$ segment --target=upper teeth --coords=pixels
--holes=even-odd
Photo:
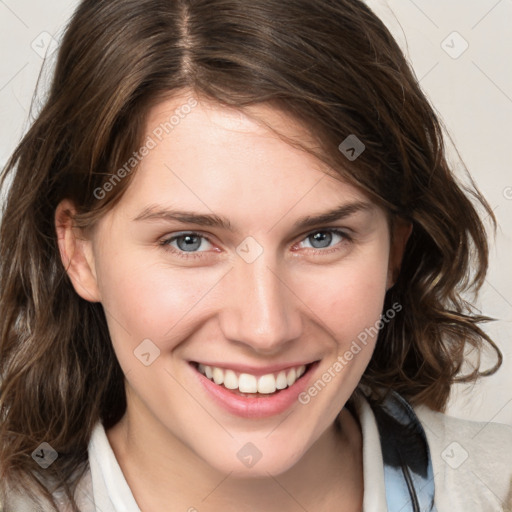
[[[255,393],[257,392],[267,394],[273,393],[277,390],[283,389],[294,384],[297,379],[304,374],[306,367],[303,365],[285,371],[281,371],[276,374],[268,374],[257,377],[251,374],[245,373],[238,374],[232,370],[200,364],[198,366],[199,371],[209,379],[214,381],[218,385],[222,384],[229,389],[237,389],[243,393]]]

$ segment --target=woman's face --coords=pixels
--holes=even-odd
[[[161,127],[188,100],[185,96],[162,102],[149,113],[146,143],[149,148],[120,202],[98,223],[91,239],[82,246],[90,270],[71,277],[78,293],[87,299],[102,301],[114,348],[126,378],[128,411],[132,429],[156,439],[173,441],[220,471],[251,475],[278,474],[294,465],[330,427],[357,385],[371,357],[386,290],[392,285],[393,268],[399,263],[401,249],[392,250],[386,214],[357,189],[326,174],[313,157],[290,146],[246,115],[201,101],[166,132]],[[300,127],[267,107],[256,106],[253,111],[290,136],[306,138]],[[337,210],[340,215],[316,220]]]

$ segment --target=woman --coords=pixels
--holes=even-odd
[[[2,180],[12,177],[0,230],[1,404],[1,460],[3,510],[201,511],[236,510],[257,511],[506,510],[510,503],[512,428],[464,421],[442,415],[453,382],[473,380],[498,369],[503,356],[477,324],[489,319],[475,314],[459,294],[482,284],[486,273],[488,245],[480,216],[447,165],[438,121],[390,33],[364,4],[356,0],[282,1],[82,0],[66,32],[46,105],[8,163]],[[458,377],[467,346],[481,349],[486,342],[499,357],[492,371]],[[494,216],[484,199],[474,190],[485,214]]]

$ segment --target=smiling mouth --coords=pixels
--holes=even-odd
[[[273,396],[292,386],[308,372],[314,363],[310,363],[306,365],[302,365],[284,370],[259,376],[218,367],[205,365],[197,362],[191,362],[192,366],[200,373],[212,382],[221,387],[226,389],[235,394],[242,397],[256,397]]]

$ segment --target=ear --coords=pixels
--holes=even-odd
[[[398,278],[405,249],[408,240],[412,232],[412,223],[400,217],[394,217],[390,223],[392,232],[387,281],[387,286],[386,291],[390,289],[396,282]]]
[[[57,207],[55,213],[55,225],[60,255],[63,264],[75,290],[79,296],[88,301],[93,302],[100,302],[101,298],[97,284],[96,272],[94,264],[94,259],[92,247],[92,241],[86,238],[81,230],[73,226],[76,209],[71,201],[64,199]]]

